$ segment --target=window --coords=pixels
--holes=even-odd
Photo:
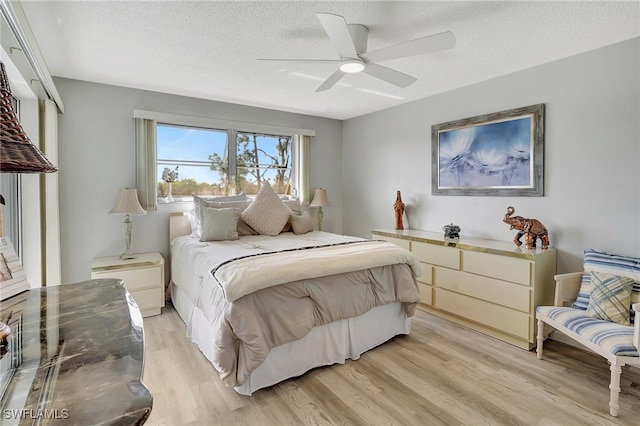
[[[0,235],[8,238],[13,244],[18,257],[21,258],[21,245],[22,241],[21,236],[21,215],[20,188],[20,175],[17,173],[0,173],[0,194],[4,201],[4,205],[0,205]],[[20,117],[20,101],[14,96],[12,96],[13,107],[19,120]]]
[[[234,129],[219,130],[158,123],[156,128],[157,132],[157,165],[156,176],[158,177],[157,192],[160,202],[169,195],[169,181],[171,181],[171,197],[175,200],[191,200],[191,194],[225,196],[243,192],[248,195],[256,195],[265,181],[269,183],[278,194],[290,195],[292,191],[292,169],[291,165],[292,137],[288,135],[273,135],[251,132],[241,132]]]
[[[266,181],[280,194],[296,196],[304,203],[309,203],[309,165],[310,141],[316,132],[312,130],[192,116],[187,116],[140,110],[134,110],[136,133],[136,184],[141,205],[148,210],[157,210],[157,203],[165,203],[172,198],[176,201],[191,201],[191,194],[222,196],[242,193],[254,196]]]

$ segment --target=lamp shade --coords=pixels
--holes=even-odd
[[[13,106],[13,97],[11,93],[10,87],[4,64],[0,61],[0,172],[9,173],[46,173],[55,172],[58,170],[30,140],[20,124]]]
[[[315,190],[315,191],[313,199],[309,205],[309,206],[314,207],[321,207],[330,206],[330,204],[327,197],[326,190],[321,188],[319,188]]]
[[[114,207],[109,213],[112,214],[126,214],[143,215],[147,212],[143,209],[138,200],[137,190],[125,188],[126,189],[120,189],[119,192],[118,198]]]

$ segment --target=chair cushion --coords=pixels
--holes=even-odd
[[[564,327],[597,345],[604,350],[618,356],[624,356],[639,357],[638,352],[633,344],[633,326],[627,326],[604,320],[592,318],[586,315],[585,311],[568,307],[540,306],[536,308],[538,318],[549,318]]]
[[[584,259],[583,263],[584,269],[581,286],[576,300],[573,305],[573,308],[585,310],[588,308],[590,296],[593,286],[591,282],[591,271],[601,272],[623,277],[633,278],[634,282],[631,297],[631,304],[640,302],[640,258],[614,254],[599,251],[591,249],[584,250]],[[631,314],[631,321],[633,321],[633,311]]]
[[[589,304],[586,312],[588,316],[618,323],[624,325],[630,325],[630,297],[634,281],[630,278],[593,271],[590,274],[593,287],[591,292]]]

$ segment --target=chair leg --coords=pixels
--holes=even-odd
[[[543,348],[544,334],[544,322],[540,319],[538,319],[537,326],[538,324],[537,339],[537,346],[536,350],[537,356],[538,359],[542,359]]]
[[[610,401],[609,403],[611,416],[618,417],[619,404],[620,382],[621,375],[622,371],[621,367],[614,363],[611,363],[610,368],[611,373],[610,392]]]

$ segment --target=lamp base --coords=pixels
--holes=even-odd
[[[132,259],[136,258],[135,254],[131,250],[132,222],[130,218],[129,214],[126,214],[124,222],[125,228],[125,243],[126,249],[124,253],[120,255],[120,259],[123,260]]]
[[[320,205],[317,216],[318,226],[318,231],[322,231],[323,213],[322,208]]]

